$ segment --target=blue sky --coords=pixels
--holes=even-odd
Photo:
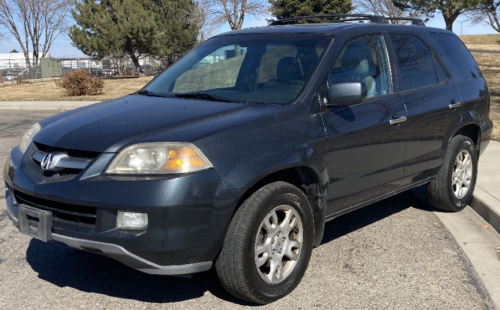
[[[53,44],[51,50],[52,57],[82,57],[85,55],[71,44],[71,40],[65,36],[59,36]],[[496,33],[489,25],[485,24],[472,25],[460,17],[459,17],[454,24],[454,32],[458,34],[492,34]],[[266,18],[267,17],[257,18],[251,16],[246,18],[243,27],[245,28],[263,26],[267,25]],[[14,49],[21,50],[15,39],[10,39],[10,41],[0,43],[0,53],[7,53]],[[442,28],[446,28],[442,16],[436,13],[436,17],[428,22],[426,26]],[[218,29],[217,33],[229,31],[230,29],[228,25],[225,25]]]

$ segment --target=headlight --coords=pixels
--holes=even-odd
[[[193,145],[189,143],[181,143],[177,142],[167,143],[143,143],[130,146],[121,151],[115,158],[105,172],[111,174],[173,174],[193,172],[213,168],[207,158]]]
[[[40,124],[36,122],[29,130],[25,132],[24,136],[23,136],[19,147],[22,154],[23,153],[24,154],[30,145],[34,137],[42,128]]]

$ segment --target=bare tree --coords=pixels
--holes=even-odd
[[[25,57],[26,63],[26,67],[30,69],[35,68],[35,70],[29,70],[33,78],[38,72],[39,59],[46,56],[49,51],[52,44],[59,35],[66,30],[66,18],[68,15],[72,4],[72,0],[0,0],[0,26],[5,27],[9,34],[13,36],[19,44]],[[30,52],[33,52],[33,59],[30,59]]]
[[[471,22],[475,24],[485,22],[491,26],[495,31],[500,32],[500,1],[496,0],[487,0],[480,3],[476,10],[468,11],[467,16]]]
[[[246,16],[258,16],[262,14],[266,14],[268,11],[268,0],[200,0],[199,2],[201,7],[203,8],[206,27],[206,29],[213,29],[222,25],[227,22],[232,30],[237,30],[242,28],[244,20]]]
[[[216,29],[220,25],[215,25],[208,16],[208,12],[210,7],[209,1],[203,0],[199,0],[195,3],[197,3],[196,9],[194,13],[193,19],[201,26],[198,39],[199,42],[202,42],[216,34]]]
[[[353,2],[355,6],[358,13],[367,13],[377,15],[382,15],[386,17],[393,18],[418,18],[422,15],[417,12],[408,12],[401,9],[394,5],[393,0],[354,0]],[[407,22],[403,21],[394,20],[390,23],[397,24],[404,24]]]
[[[0,16],[0,42],[1,42],[6,39],[5,28],[3,25],[3,19],[1,15]]]

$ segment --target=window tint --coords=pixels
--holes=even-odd
[[[439,83],[441,83],[447,80],[448,77],[445,72],[439,61],[438,62],[436,58],[434,58],[435,63],[437,71]]]
[[[437,84],[437,78],[432,54],[428,47],[417,37],[409,35],[391,35],[390,37],[397,57],[398,63],[400,69],[402,86],[403,90],[407,90],[419,88]]]
[[[387,55],[384,41],[381,35],[367,36],[356,38],[350,41],[345,45],[335,63],[330,75],[330,83],[337,83],[347,81],[363,81],[366,85],[368,93],[367,98],[390,94],[392,91],[390,73],[388,65]]]
[[[268,45],[266,53],[262,55],[261,63],[260,63],[258,75],[258,83],[265,83],[271,80],[276,80],[279,75],[280,68],[278,68],[279,63],[275,60],[287,57],[288,58],[293,58],[297,64],[302,76],[303,74],[311,74],[315,67],[315,61],[319,59],[323,52],[324,48],[324,44],[318,44],[317,46],[305,47],[298,47],[292,44],[285,43],[283,44]]]
[[[269,104],[288,104],[293,102],[305,87],[315,71],[326,48],[333,38],[328,35],[291,35],[251,34],[253,35],[221,36],[208,40],[174,64],[143,89],[156,96],[174,97],[194,95],[203,100],[210,98],[218,98],[243,102],[251,102]]]
[[[193,92],[207,90],[214,88],[219,88],[234,87],[237,79],[239,70],[241,66],[247,49],[236,45],[229,45],[218,49],[203,58],[198,62],[192,66],[190,70],[179,76],[175,84],[173,91],[177,93],[188,92]],[[230,67],[235,70],[227,70]]]
[[[470,53],[465,46],[458,37],[449,34],[431,33],[431,37],[440,45],[452,62],[456,65],[464,79],[468,79],[475,78],[481,76],[480,71],[474,59]]]

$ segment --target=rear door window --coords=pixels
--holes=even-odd
[[[396,54],[400,72],[402,87],[404,91],[434,85],[438,83],[435,66],[434,65],[434,58],[430,49],[418,37],[411,35],[390,35],[391,41]]]
[[[454,64],[456,65],[464,79],[470,79],[482,76],[481,75],[479,68],[477,64],[472,56],[461,40],[457,36],[441,33],[430,33],[431,36],[441,47]]]

